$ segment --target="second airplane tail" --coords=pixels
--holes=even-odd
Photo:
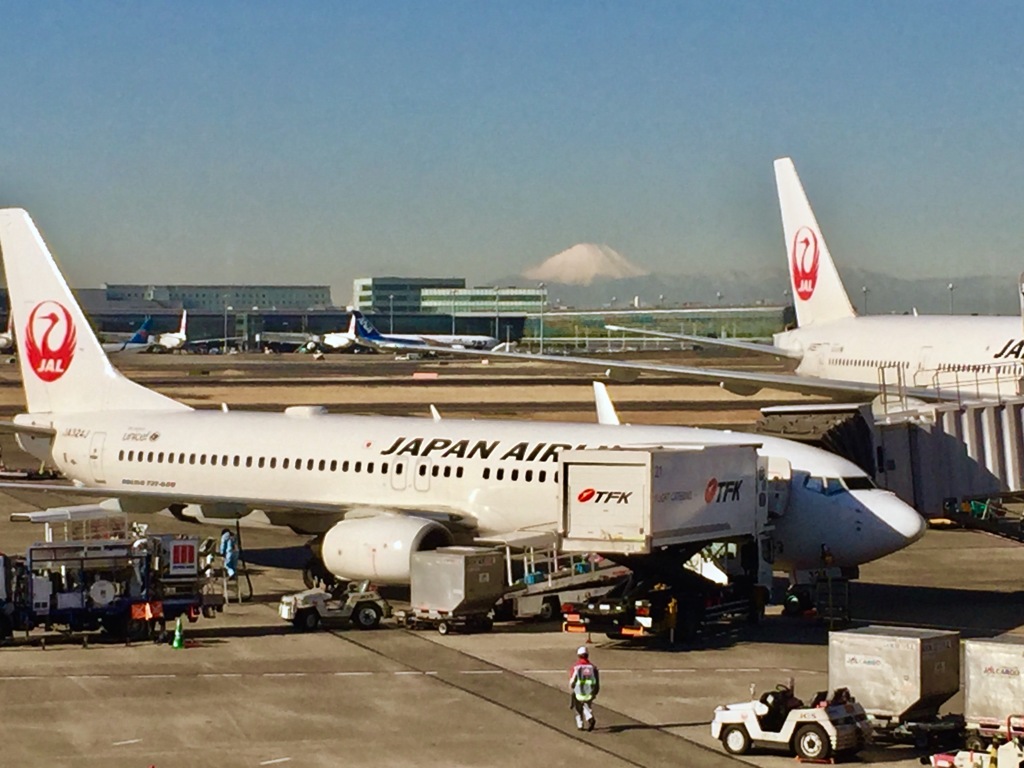
[[[791,288],[799,326],[821,324],[852,317],[856,315],[836,268],[791,159],[781,158],[775,161],[774,165],[788,260]]]
[[[0,244],[10,301],[10,308],[20,347],[19,360],[29,413],[88,412],[103,410],[157,410],[188,409],[184,405],[129,380],[113,368],[29,214],[22,209],[0,209]]]

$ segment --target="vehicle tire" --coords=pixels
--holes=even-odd
[[[822,728],[817,725],[806,725],[799,729],[794,738],[795,751],[799,757],[808,760],[826,760],[831,754],[831,742]]]
[[[293,625],[299,630],[304,632],[313,631],[317,629],[319,625],[320,617],[317,611],[312,608],[305,608],[298,611],[293,621]]]
[[[549,622],[561,617],[561,607],[556,598],[550,597],[544,600],[536,617],[538,621],[545,622]]]
[[[478,626],[478,630],[482,632],[488,632],[492,631],[494,622],[489,616],[485,616],[479,621]]]
[[[11,620],[4,614],[0,613],[0,643],[2,643],[13,636],[13,626]]]
[[[736,755],[745,755],[749,750],[751,745],[751,741],[747,730],[741,725],[732,725],[724,728],[721,734],[720,739],[726,752]]]
[[[208,619],[212,619],[216,617],[216,607],[213,605],[204,605],[202,608],[202,613],[203,617]]]
[[[964,743],[964,749],[971,751],[982,752],[986,749],[986,742],[978,733],[973,733],[967,737]]]
[[[437,626],[437,630],[439,634],[443,636],[447,635],[451,632],[452,628],[448,621],[440,621]]]
[[[354,626],[362,630],[368,630],[377,628],[380,624],[383,614],[379,606],[371,602],[363,602],[357,604],[352,614],[351,620]]]

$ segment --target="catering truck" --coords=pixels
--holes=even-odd
[[[709,621],[743,616],[757,622],[763,614],[772,581],[774,519],[785,509],[785,486],[769,479],[768,459],[757,455],[757,444],[571,450],[560,453],[561,489],[561,551],[571,553],[598,553],[630,568],[634,575],[608,594],[564,608],[566,631],[600,631],[616,638],[678,632],[684,638],[695,633]]]

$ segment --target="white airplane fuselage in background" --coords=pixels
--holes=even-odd
[[[322,415],[315,409],[293,409],[286,413],[197,411],[127,379],[110,365],[27,212],[15,209],[0,210],[0,241],[16,325],[32,343],[20,360],[28,411],[13,420],[20,444],[31,453],[53,463],[87,495],[118,498],[124,507],[142,512],[198,503],[207,518],[231,519],[259,509],[273,522],[304,531],[324,531],[324,559],[337,575],[398,583],[409,578],[409,555],[427,541],[443,543],[451,525],[476,534],[555,530],[558,519],[557,453],[561,448],[581,446],[760,444],[759,453],[789,462],[792,471],[787,508],[776,529],[776,566],[790,571],[819,568],[823,546],[830,549],[837,565],[855,566],[901,549],[924,534],[921,516],[891,493],[876,488],[857,465],[825,451],[785,440],[730,432],[678,427],[630,427],[557,423]]]

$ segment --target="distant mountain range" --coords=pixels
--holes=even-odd
[[[640,307],[677,306],[690,304],[717,305],[758,304],[777,305],[790,303],[788,276],[782,268],[767,268],[758,272],[726,271],[690,275],[649,273],[606,246],[579,244],[518,275],[498,279],[492,284],[525,286],[545,282],[550,305],[579,308],[628,307],[637,299]],[[953,310],[958,314],[1020,314],[1016,275],[965,277],[951,280],[940,278],[905,279],[850,267],[840,271],[855,309],[862,314],[866,305],[868,314],[911,312],[915,309],[922,314],[947,314],[950,309],[950,281],[956,286],[952,292]]]

